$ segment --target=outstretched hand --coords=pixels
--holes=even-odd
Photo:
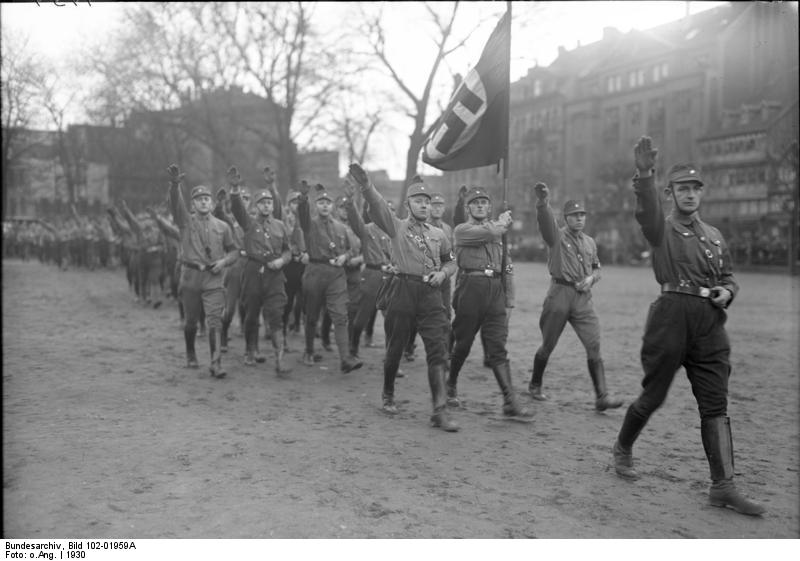
[[[459,189],[458,194],[458,198],[459,200],[463,200],[466,196],[468,191],[466,185],[462,185]]]
[[[306,180],[302,180],[298,186],[298,190],[301,194],[302,195],[307,196],[310,190],[310,185],[308,184]]]
[[[646,136],[642,136],[639,140],[634,148],[635,163],[637,170],[644,173],[648,172],[654,168],[658,151],[657,149],[652,148],[652,141],[650,137]]]
[[[542,201],[546,200],[549,196],[549,188],[545,183],[541,182],[537,182],[534,188],[537,198]]]
[[[349,167],[349,174],[358,185],[362,187],[366,187],[369,183],[369,179],[368,175],[364,169],[357,163],[352,163]]]
[[[231,166],[227,171],[226,177],[229,185],[234,188],[237,188],[241,183],[241,177],[238,170],[235,166]]]
[[[269,166],[263,167],[263,176],[268,187],[273,186],[275,179],[275,175]]]
[[[170,177],[170,182],[174,184],[178,184],[178,183],[182,182],[185,177],[186,173],[181,173],[179,167],[175,164],[171,164],[167,170]]]

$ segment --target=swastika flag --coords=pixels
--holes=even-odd
[[[491,35],[476,66],[470,70],[457,89],[424,144],[422,158],[423,162],[441,170],[459,170],[495,164],[505,156],[508,139],[508,92],[510,85],[509,67],[510,53],[510,15],[508,11],[498,23]]]

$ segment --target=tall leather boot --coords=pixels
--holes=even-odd
[[[428,366],[428,376],[432,395],[433,407],[433,414],[431,417],[431,422],[432,426],[448,432],[455,432],[459,430],[459,426],[451,420],[447,411],[447,407],[445,395],[445,370],[443,365]]]
[[[734,471],[734,463],[732,437],[730,425],[730,419],[725,416],[701,420],[701,432],[703,445],[705,450],[709,465],[712,482],[709,495],[709,502],[712,506],[721,507],[729,507],[738,512],[746,515],[759,516],[765,512],[765,508],[758,504],[750,501],[738,493],[733,481]]]
[[[253,329],[249,324],[245,323],[244,327],[245,349],[245,353],[244,364],[247,366],[255,366],[255,354],[254,350],[257,343],[258,334],[257,329]]]
[[[510,363],[508,360],[498,365],[491,367],[503,395],[503,414],[507,416],[532,417],[531,411],[526,408],[522,408],[519,404],[516,397],[516,393],[513,387],[511,376]]]
[[[227,374],[221,363],[221,354],[219,351],[221,343],[221,333],[219,328],[208,328],[208,334],[209,346],[211,358],[210,373],[212,377],[220,378],[224,378]]]
[[[346,324],[342,324],[338,325],[334,325],[334,334],[340,357],[342,373],[347,373],[361,367],[363,362],[350,355],[349,350],[348,329]]]
[[[634,404],[632,404],[627,411],[617,439],[613,447],[613,455],[616,474],[624,479],[633,480],[639,479],[639,475],[634,468],[632,453],[632,446],[647,422],[648,418],[643,416],[634,409]]]
[[[448,372],[446,380],[446,396],[447,394],[446,405],[453,407],[459,407],[460,403],[457,392],[457,380],[461,369],[467,357],[452,356],[452,353]]]
[[[596,411],[604,411],[608,409],[620,408],[623,404],[622,400],[609,398],[607,394],[606,384],[604,370],[604,365],[602,359],[591,360],[590,358],[587,362],[590,375],[594,388],[596,396],[595,407]]]
[[[197,333],[197,327],[184,327],[184,333],[186,353],[187,363],[187,368],[191,368],[195,369],[200,367],[199,366],[195,349],[195,341]]]
[[[394,387],[396,375],[396,371],[392,370],[387,366],[388,362],[385,358],[383,363],[384,379],[382,395],[382,411],[391,415],[398,413],[394,398]]]
[[[228,352],[228,341],[229,343],[228,331],[230,323],[223,318],[221,332],[221,345],[220,350],[223,354]]]
[[[292,368],[288,367],[285,363],[284,358],[284,349],[279,335],[276,331],[272,331],[271,338],[276,360],[276,373],[280,378],[292,372]]]
[[[536,354],[534,357],[532,377],[529,386],[529,391],[532,398],[539,401],[544,401],[548,400],[548,396],[542,393],[542,384],[543,376],[548,360]]]
[[[359,351],[361,334],[362,330],[360,328],[356,330],[355,326],[349,326],[349,334],[350,352],[350,356],[357,358],[359,357]]]

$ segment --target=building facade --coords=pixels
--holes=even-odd
[[[771,143],[786,147],[797,138],[798,62],[798,19],[796,3],[730,3],[648,30],[624,33],[605,27],[602,40],[569,51],[560,47],[558,57],[550,66],[530,68],[526,76],[511,85],[509,148],[510,159],[508,201],[520,225],[520,238],[536,239],[535,213],[526,187],[542,180],[550,186],[555,208],[570,198],[585,199],[591,216],[586,229],[597,238],[607,262],[634,262],[644,247],[632,220],[633,199],[629,184],[633,173],[632,148],[641,135],[651,136],[659,151],[659,178],[673,162],[692,162],[712,173],[708,191],[713,194],[715,178],[735,176],[738,162],[709,156],[710,145],[732,133],[731,122],[753,112],[771,132],[758,132],[771,138]],[[443,173],[446,192],[455,193],[460,185],[480,184],[496,191],[502,190],[502,176],[492,167]],[[703,213],[716,221],[726,217],[731,231],[752,225],[753,216],[731,211],[731,203],[725,196],[709,195]],[[770,210],[769,174],[763,173],[762,187],[749,193],[759,199],[748,207],[765,220],[785,220]],[[767,226],[768,235],[787,236],[791,228]]]

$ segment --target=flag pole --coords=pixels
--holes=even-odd
[[[510,70],[511,48],[512,6],[512,2],[507,0],[506,4],[507,8],[507,15],[509,19],[508,47],[507,72],[509,83],[505,89],[506,100],[505,101],[505,132],[503,158],[503,212],[508,210],[509,162],[510,107]],[[508,247],[507,233],[503,233],[501,238],[502,242],[501,267],[501,277],[503,285],[507,293],[507,285]]]

